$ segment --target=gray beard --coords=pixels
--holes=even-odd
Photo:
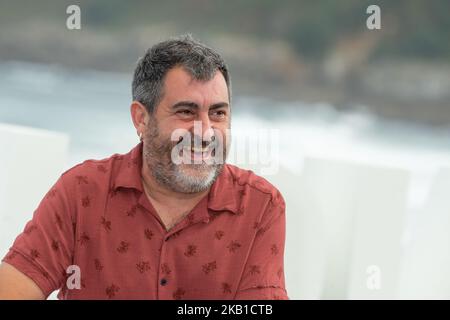
[[[150,129],[145,140],[143,151],[144,155],[144,165],[147,165],[152,175],[159,184],[170,190],[181,193],[198,193],[206,190],[210,188],[223,169],[224,164],[208,164],[204,163],[200,164],[175,164],[171,159],[171,152],[174,144],[171,140],[159,142],[159,131],[156,123],[149,124]]]
[[[153,176],[158,183],[173,191],[183,193],[196,193],[204,191],[211,187],[214,182],[223,169],[223,164],[218,165],[198,164],[182,164],[178,165],[171,163],[169,167],[165,166],[160,163],[156,163],[150,167]],[[190,166],[189,170],[186,166]],[[188,169],[191,173],[187,173]]]

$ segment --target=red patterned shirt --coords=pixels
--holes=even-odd
[[[53,291],[60,289],[58,297],[62,299],[288,299],[285,287],[283,264],[285,235],[285,204],[280,192],[267,181],[251,172],[226,164],[210,191],[182,221],[167,231],[145,193],[141,181],[142,147],[142,142],[125,155],[116,154],[104,160],[88,160],[64,172],[43,199],[22,233],[17,238],[3,261],[13,266],[33,280],[47,297]],[[67,286],[75,274],[72,265],[79,267],[80,289]]]

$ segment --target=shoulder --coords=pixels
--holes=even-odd
[[[112,175],[119,170],[121,164],[125,158],[125,155],[117,154],[117,153],[103,159],[89,159],[77,164],[63,172],[60,179],[68,191],[71,192],[79,191],[85,189],[99,189],[109,185]]]
[[[259,194],[264,197],[268,197],[270,202],[278,202],[284,205],[284,200],[282,195],[278,188],[276,187],[266,179],[256,174],[251,170],[246,170],[230,164],[225,164],[226,169],[236,183],[242,186],[248,186],[249,191],[251,192]]]
[[[82,162],[77,164],[63,172],[62,176],[68,179],[74,179],[85,176],[89,177],[93,177],[100,176],[105,173],[110,172],[114,167],[115,163],[123,159],[123,155],[115,154],[107,158],[101,159],[88,159]]]

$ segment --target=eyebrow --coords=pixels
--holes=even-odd
[[[173,109],[177,109],[185,107],[193,109],[198,109],[200,108],[199,105],[194,102],[190,101],[182,101],[175,103],[171,108]],[[218,102],[220,103],[216,103],[209,106],[209,110],[212,110],[224,107],[229,107],[229,104],[225,102]]]

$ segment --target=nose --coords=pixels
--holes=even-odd
[[[206,145],[207,144],[208,144],[214,140],[214,131],[211,125],[211,121],[210,121],[208,112],[202,112],[200,116],[201,126],[202,141],[207,141]]]
[[[211,121],[210,121],[208,112],[201,112],[199,115],[199,121],[201,121],[202,127],[202,132],[203,134],[208,131],[211,127]]]

